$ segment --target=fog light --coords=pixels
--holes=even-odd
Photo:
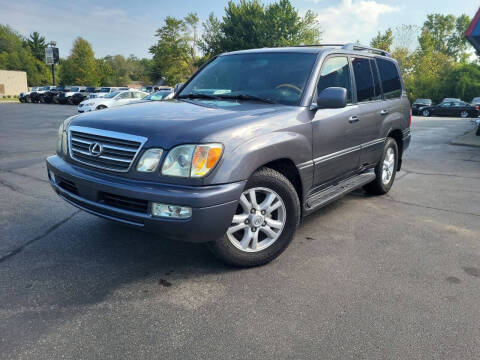
[[[51,181],[51,182],[56,183],[56,181],[54,173],[52,171],[48,170],[48,176]]]
[[[192,208],[188,207],[173,205],[158,203],[152,203],[152,209],[151,211],[153,216],[158,217],[162,217],[182,219],[190,218],[192,214]]]

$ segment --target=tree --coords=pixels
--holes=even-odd
[[[222,48],[223,34],[221,28],[221,22],[216,18],[212,11],[206,21],[202,23],[203,27],[203,33],[202,38],[199,42],[199,46],[202,51],[206,56],[210,57],[220,53],[223,51]]]
[[[25,39],[19,34],[8,26],[0,24],[0,69],[23,71],[27,72],[27,81],[29,86],[45,85],[48,84],[51,79],[50,73],[44,62],[37,59],[32,53],[31,49]]]
[[[237,3],[229,0],[222,21],[217,20],[212,13],[204,24],[204,32],[200,44],[201,49],[210,56],[223,52],[243,49],[269,47],[292,46],[302,44],[317,44],[321,39],[321,32],[315,12],[307,11],[302,18],[299,13],[291,4],[289,0],[283,0],[264,6],[257,0],[242,0]]]
[[[93,51],[89,42],[78,36],[75,40],[70,54],[62,66],[61,71],[62,82],[65,84],[71,84],[87,86],[98,86],[100,82],[100,77],[97,71],[97,64],[95,60]]]
[[[45,50],[47,46],[45,43],[45,37],[40,36],[39,32],[34,32],[30,34],[29,39],[27,39],[27,42],[31,50],[33,55],[40,61],[44,61],[45,57]]]
[[[158,42],[149,49],[153,56],[152,63],[153,61],[152,70],[157,74],[156,78],[164,78],[167,84],[172,85],[185,81],[192,73],[195,69],[194,60],[195,50],[191,48],[195,46],[189,27],[193,26],[193,14],[189,14],[186,19],[177,19],[173,17],[166,17],[164,26],[157,30],[156,35]]]
[[[466,57],[466,52],[469,46],[464,35],[470,21],[470,18],[466,15],[462,15],[456,19],[454,15],[429,14],[426,21],[424,23],[421,36],[419,38],[420,47],[424,51],[428,48],[432,50],[446,55],[452,57],[457,60],[461,60],[465,61]]]
[[[453,70],[449,72],[442,84],[441,92],[443,97],[452,96],[457,97],[469,101],[480,94],[480,66],[473,63],[467,64],[463,63],[456,66]]]
[[[376,48],[389,52],[391,51],[391,49],[393,41],[393,33],[391,28],[388,28],[383,35],[379,32],[378,33],[370,42],[370,46]]]

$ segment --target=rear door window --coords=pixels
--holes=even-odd
[[[382,93],[381,89],[380,80],[378,73],[377,67],[374,59],[370,59],[370,63],[374,81],[374,83],[375,99],[378,100],[382,99]]]
[[[355,81],[356,87],[357,98],[357,102],[362,102],[375,100],[374,82],[369,59],[365,58],[353,58],[352,63]]]
[[[398,70],[396,66],[392,61],[379,58],[376,59],[379,70],[384,95],[385,99],[391,99],[398,98],[402,95],[402,90],[400,76]]]
[[[332,57],[325,60],[325,61],[322,67],[320,78],[317,85],[317,96],[325,89],[329,87],[344,87],[347,91],[347,104],[352,102],[351,92],[350,69],[348,59],[347,57]]]

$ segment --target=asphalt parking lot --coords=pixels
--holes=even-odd
[[[54,153],[57,127],[62,120],[77,111],[73,106],[31,104],[0,104],[0,359],[121,359],[125,358],[194,359],[256,358],[269,359],[419,359],[478,359],[480,351],[480,148],[449,145],[450,140],[474,127],[467,119],[414,118],[411,144],[392,190],[386,197],[372,197],[356,192],[304,219],[291,246],[279,259],[264,267],[245,270],[232,269],[220,264],[202,245],[171,242],[79,211],[56,196],[46,180],[45,158]]]

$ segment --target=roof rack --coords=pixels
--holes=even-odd
[[[386,51],[376,48],[364,46],[360,44],[354,43],[349,43],[345,44],[308,44],[296,45],[296,47],[340,47],[341,49],[353,51],[355,50],[358,51],[367,51],[372,53],[390,57],[390,54]]]

